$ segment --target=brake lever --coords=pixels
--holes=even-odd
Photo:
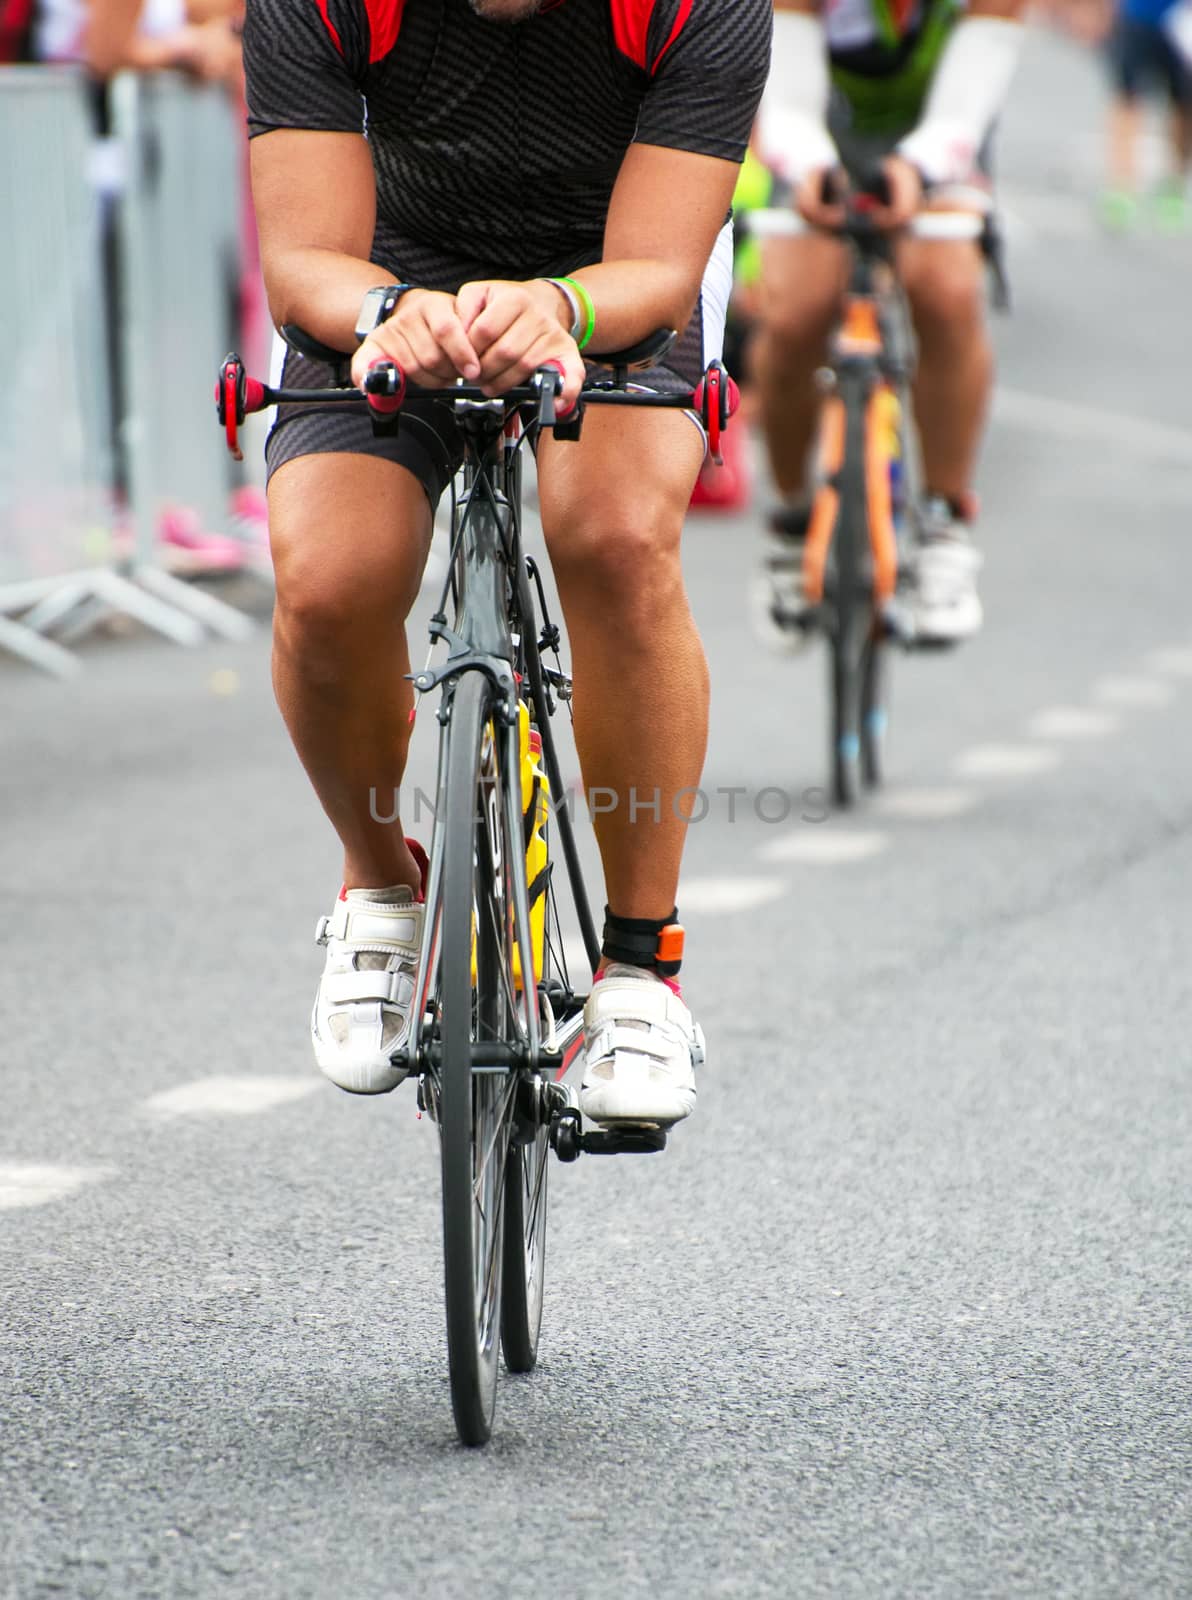
[[[561,367],[553,363],[549,363],[534,373],[531,384],[538,396],[538,409],[537,424],[541,429],[554,428],[558,419],[556,402],[563,392],[563,373]]]

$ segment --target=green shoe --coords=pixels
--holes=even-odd
[[[1156,226],[1164,233],[1174,235],[1187,233],[1192,222],[1192,213],[1183,184],[1175,180],[1170,180],[1158,189],[1153,198]]]
[[[1107,231],[1117,234],[1124,234],[1132,231],[1137,222],[1138,212],[1138,200],[1130,191],[1118,189],[1105,189],[1099,198],[1098,211],[1101,223]]]

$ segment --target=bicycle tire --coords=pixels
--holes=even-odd
[[[503,1278],[501,1320],[501,1343],[507,1370],[518,1375],[531,1372],[537,1364],[544,1298],[549,1159],[549,1123],[542,1121],[524,1133],[512,1149],[506,1171]]]
[[[538,1122],[527,1125],[510,1164],[506,1202],[506,1255],[500,1339],[510,1373],[530,1373],[537,1364],[542,1327],[542,1297],[546,1276],[547,1190],[549,1186],[550,1118],[539,1114]],[[555,890],[555,866],[560,865],[592,971],[598,963],[598,946],[562,783],[550,727],[552,708],[538,653],[538,625],[524,621],[535,617],[525,562],[518,574],[517,596],[525,645],[525,670],[531,705],[542,742],[542,765],[546,768],[547,790],[557,809],[549,812],[558,824],[559,859],[555,862],[553,825],[543,830],[547,841],[546,926],[542,940],[542,989],[548,993],[555,981],[564,994],[573,994],[573,975],[568,970]]]
[[[833,567],[832,578],[833,624],[830,631],[831,769],[833,803],[849,809],[859,801],[862,787],[863,707],[866,654],[872,629],[872,604],[870,589],[867,485],[865,461],[866,419],[866,396],[863,378],[850,374],[840,380],[840,396],[845,409],[845,436],[843,460],[839,475],[839,510],[832,545]]]
[[[889,647],[884,639],[875,637],[870,640],[863,668],[861,712],[861,780],[867,790],[880,788],[884,780],[884,761],[888,714],[886,706],[886,660]]]
[[[473,1063],[473,1044],[514,1043],[511,947],[506,880],[521,842],[508,840],[502,774],[489,729],[492,696],[485,676],[473,671],[460,678],[452,698],[446,763],[440,981],[441,1033],[439,1129],[441,1137],[444,1233],[444,1271],[451,1398],[458,1433],[465,1445],[482,1445],[490,1439],[495,1412],[503,1278],[506,1182],[519,1074],[516,1068],[487,1071]]]

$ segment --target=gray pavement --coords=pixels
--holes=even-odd
[[[1189,617],[1188,245],[1147,239],[1109,248],[1088,224],[1079,186],[1091,168],[1098,86],[1076,52],[1039,40],[1007,129],[1005,177],[1016,240],[1017,316],[999,329],[1005,395],[985,466],[988,631],[954,659],[899,662],[889,795],[846,821],[759,822],[751,798],[768,785],[801,794],[824,780],[823,669],[817,658],[775,667],[748,640],[742,597],[756,530],[750,520],[692,522],[688,572],[718,686],[707,788],[748,787],[735,824],[720,797],[692,836],[683,906],[694,938],[686,985],[713,1042],[698,1114],[662,1158],[556,1167],[542,1369],[503,1386],[493,1446],[471,1454],[454,1444],[444,1367],[435,1138],[405,1089],[380,1105],[343,1098],[313,1076],[305,1023],[318,965],[309,932],[336,880],[335,850],[271,706],[265,641],[188,653],[136,638],[92,646],[82,682],[64,687],[0,665],[0,1083],[0,1593],[9,1598],[615,1596],[1179,1597],[1192,1592],[1192,1358],[1189,1347],[1189,902],[1192,897],[1192,622]]]

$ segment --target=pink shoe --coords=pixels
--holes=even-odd
[[[245,546],[241,541],[224,535],[204,531],[197,513],[192,508],[173,506],[161,511],[158,522],[158,540],[183,558],[175,564],[188,572],[239,570],[245,563]]]
[[[267,547],[269,522],[267,498],[263,491],[253,485],[245,485],[233,491],[229,502],[230,513],[234,524],[251,543]]]

